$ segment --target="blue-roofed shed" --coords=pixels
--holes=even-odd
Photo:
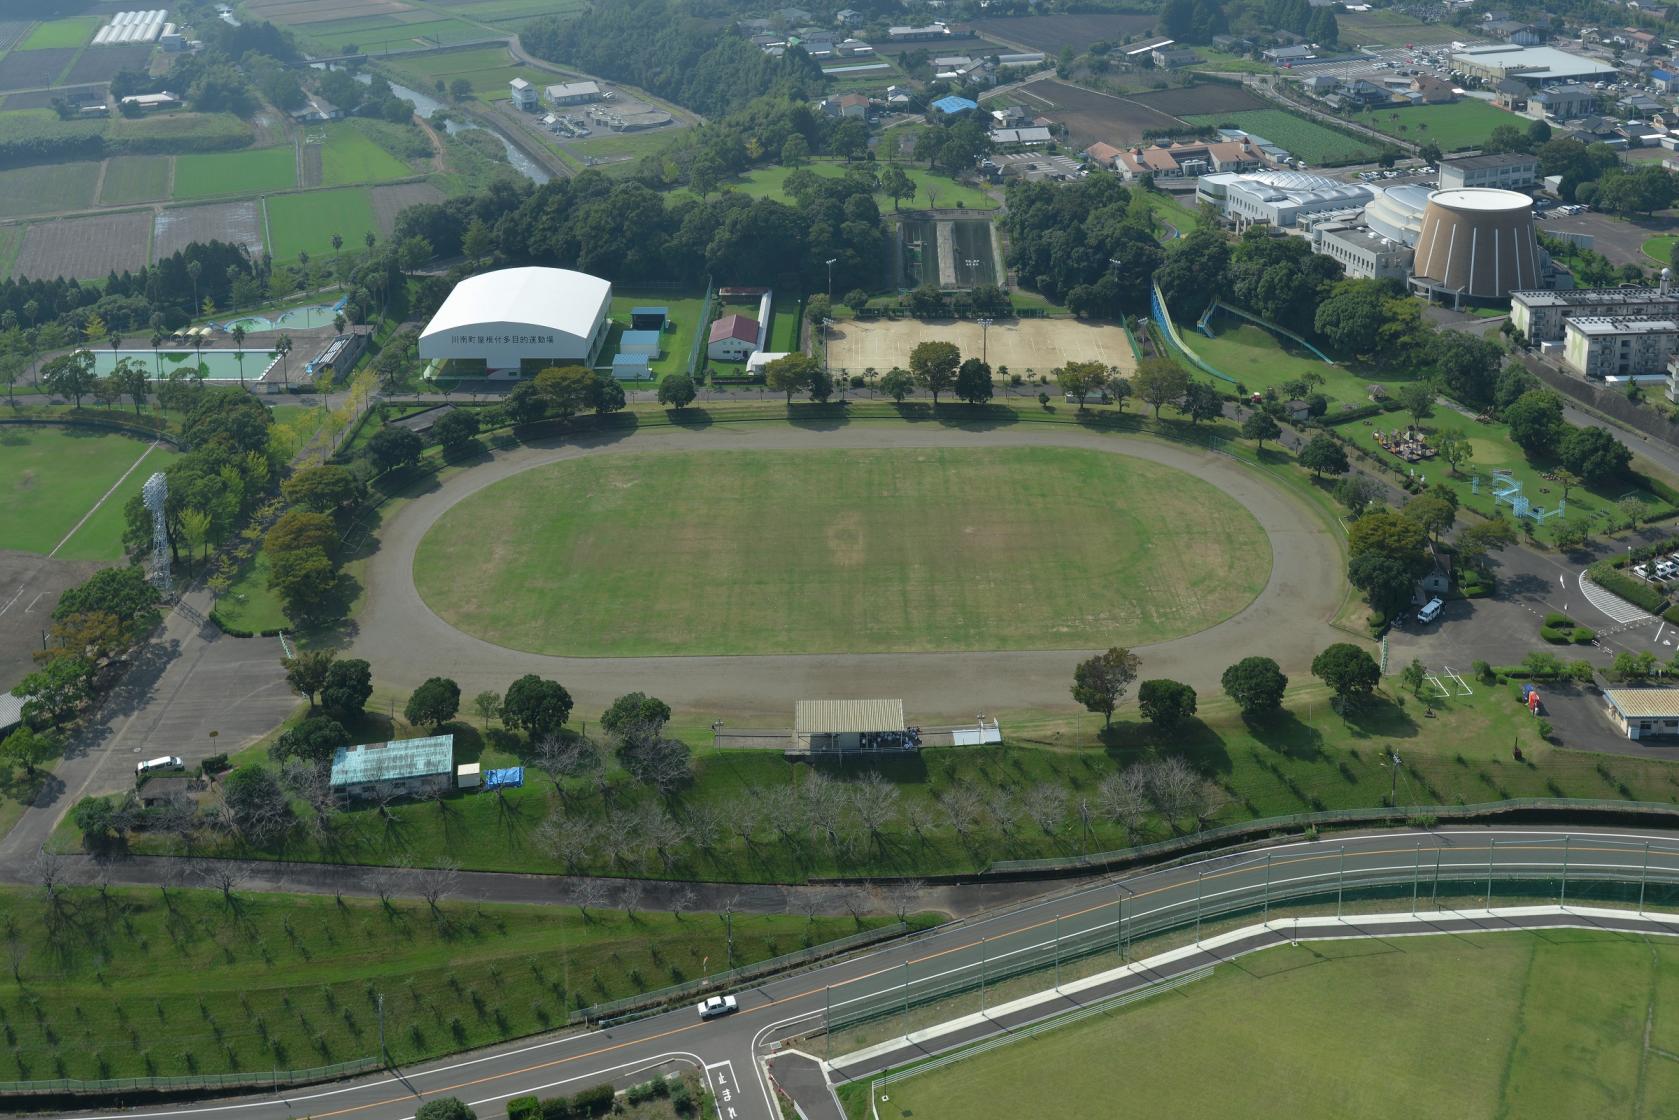
[[[335,793],[351,798],[418,795],[437,789],[451,789],[454,777],[453,735],[429,737],[343,747],[335,751],[331,766],[330,784]]]
[[[651,359],[655,359],[660,356],[662,341],[661,333],[656,330],[634,330],[623,332],[619,340],[619,355],[645,355]]]
[[[668,315],[668,307],[653,305],[632,307],[630,312],[631,328],[636,331],[658,331],[663,329]]]
[[[649,380],[653,377],[649,367],[649,357],[645,354],[632,354],[620,353],[614,357],[612,364],[612,373],[617,380]]]
[[[949,95],[932,102],[931,107],[941,113],[947,115],[954,115],[964,112],[977,109],[979,105],[975,101],[955,95]]]

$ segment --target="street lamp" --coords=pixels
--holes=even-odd
[[[827,295],[831,305],[832,295],[832,269],[838,258],[830,258],[825,261],[827,267],[828,273]]]
[[[978,319],[978,323],[982,329],[982,363],[988,367],[988,329],[994,320],[988,317],[983,317]]]

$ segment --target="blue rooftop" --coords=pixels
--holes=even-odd
[[[336,787],[453,773],[453,735],[429,737],[344,747],[335,750],[331,768],[331,785]]]
[[[1674,81],[1676,76],[1675,73],[1662,69],[1653,69],[1651,72],[1651,77],[1660,81]]]
[[[635,346],[649,346],[656,349],[662,346],[662,333],[655,330],[628,330],[621,333],[619,344],[621,348],[627,348]]]
[[[653,306],[636,306],[631,308],[630,314],[634,316],[651,315],[655,314],[664,316],[668,316],[668,307],[664,306]]]
[[[950,95],[930,103],[932,107],[942,113],[952,115],[979,108],[977,102],[969,99],[954,95]]]

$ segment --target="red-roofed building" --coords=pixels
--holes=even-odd
[[[1113,166],[1128,180],[1148,174],[1158,178],[1181,178],[1221,172],[1244,172],[1262,169],[1270,165],[1262,152],[1246,140],[1199,142],[1162,146],[1140,147],[1118,151]]]
[[[754,351],[760,349],[759,341],[761,329],[757,320],[738,314],[730,314],[716,320],[711,326],[708,341],[708,356],[714,360],[735,362],[743,361]]]
[[[1098,142],[1085,149],[1083,154],[1091,161],[1106,169],[1115,169],[1116,161],[1122,154],[1120,149],[1104,142]]]

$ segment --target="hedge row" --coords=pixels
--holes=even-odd
[[[1600,561],[1588,568],[1588,576],[1603,589],[1615,594],[1652,614],[1662,613],[1668,605],[1666,596],[1656,588],[1619,570],[1625,558],[1618,558],[1615,562]]]
[[[605,1115],[613,1109],[616,1092],[610,1083],[583,1090],[571,1098],[561,1097],[538,1099],[534,1094],[508,1100],[507,1111],[508,1120],[571,1120]]]

